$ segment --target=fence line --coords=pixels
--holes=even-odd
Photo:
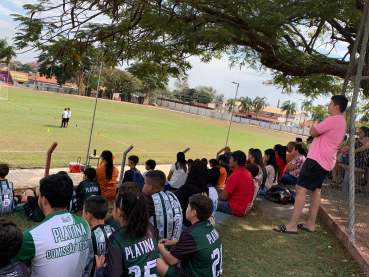
[[[215,118],[228,121],[230,118],[230,114],[222,113],[212,110],[190,105],[165,100],[161,99],[156,99],[155,102],[158,106],[174,110],[191,114],[203,116],[208,117]],[[262,128],[267,129],[277,130],[294,134],[308,136],[310,129],[306,128],[302,129],[301,128],[297,128],[281,125],[283,124],[274,124],[274,123],[255,120],[241,117],[234,115],[232,117],[232,122],[234,122],[242,124],[258,126]]]

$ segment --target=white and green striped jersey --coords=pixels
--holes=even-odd
[[[24,242],[21,249],[12,261],[21,261],[31,268],[31,276],[54,277],[74,277],[89,276],[91,270],[93,255],[93,249],[91,239],[91,233],[88,223],[83,219],[71,214],[67,211],[60,211],[48,215],[39,225],[27,230],[23,233],[24,237]]]
[[[173,240],[178,239],[181,233],[182,228],[183,218],[181,206],[177,198],[174,194],[169,191],[161,191],[152,195],[151,195],[154,202],[155,208],[155,216],[150,217],[150,222],[158,229],[159,239],[164,239]]]
[[[5,180],[0,181],[0,214],[3,214],[12,213],[15,207],[14,198],[14,186],[12,182],[5,179]]]

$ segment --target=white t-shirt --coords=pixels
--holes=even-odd
[[[172,171],[173,173],[171,180],[168,182],[172,188],[176,188],[177,189],[181,187],[185,182],[187,178],[187,173],[185,173],[189,170],[184,171],[181,167],[177,171],[175,164],[173,164],[170,169],[171,173]],[[187,166],[186,164],[186,170],[187,168]]]
[[[214,204],[214,207],[212,215],[216,212],[218,203],[219,200],[217,191],[216,190],[213,186],[209,186],[208,189],[209,187],[209,198],[211,198]]]
[[[70,118],[71,116],[71,111],[66,112],[68,113],[67,118]]]
[[[90,228],[87,222],[80,217],[74,215],[65,210],[50,214],[38,225],[24,232],[24,242],[20,250],[13,261],[21,261],[31,268],[31,276],[54,277],[76,276],[89,277],[94,256],[93,246],[92,245]]]
[[[63,119],[68,118],[68,112],[67,111],[63,111],[62,117]]]
[[[260,186],[258,182],[259,181],[257,181],[254,179],[253,178],[254,183],[255,191],[254,189],[253,203],[254,203],[259,192]]]
[[[145,177],[145,176],[147,173],[148,172],[153,170],[152,169],[145,171],[142,175],[144,179]]]

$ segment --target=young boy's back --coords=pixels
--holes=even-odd
[[[108,209],[108,202],[101,194],[96,196],[92,196],[88,198],[84,201],[82,217],[88,222],[91,227],[91,238],[93,246],[94,254],[99,256],[103,255],[104,257],[108,251],[107,245],[110,235],[115,231],[113,227],[104,224],[104,220],[106,216]],[[91,276],[94,276],[96,263],[95,259],[93,259],[93,267],[91,271]]]
[[[9,169],[8,165],[4,164],[0,164],[0,214],[5,214],[12,213],[15,207],[14,194],[14,186],[12,182],[4,178],[9,174]]]
[[[210,198],[201,194],[197,194],[190,197],[189,205],[186,211],[186,216],[192,225],[185,229],[177,242],[164,240],[160,242],[158,250],[163,257],[163,260],[158,261],[158,268],[160,275],[171,276],[193,276],[197,277],[210,276],[220,276],[222,273],[222,245],[219,235],[216,230],[207,219],[209,218],[213,210],[213,204]],[[168,254],[163,246],[175,246]],[[171,266],[168,263],[169,259],[173,261],[173,258],[177,259],[177,263]]]
[[[144,184],[144,179],[141,173],[136,167],[137,163],[138,165],[139,160],[138,156],[133,155],[128,157],[128,166],[131,168],[124,173],[123,183],[126,182],[134,182],[140,185],[141,189],[143,188]]]
[[[78,186],[76,190],[77,206],[78,210],[83,210],[83,206],[84,202],[88,197],[96,195],[101,195],[101,193],[100,186],[98,182],[94,180],[96,176],[96,172],[94,168],[87,168],[84,172],[85,176],[85,180],[81,182]]]

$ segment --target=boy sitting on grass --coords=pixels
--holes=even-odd
[[[25,203],[20,211],[22,212],[22,208],[26,215],[28,219],[28,220],[32,220],[35,222],[39,222],[44,221],[45,217],[40,208],[38,203],[39,197],[39,187],[37,187],[36,190],[30,188],[25,190],[22,197],[22,203]],[[16,209],[18,211],[19,211],[17,207]]]
[[[159,170],[154,170],[147,173],[145,180],[145,184],[142,190],[144,193],[151,196],[155,206],[155,212],[154,216],[150,216],[150,220],[151,224],[155,226],[158,230],[159,235],[159,239],[163,239],[174,240],[178,239],[181,233],[183,218],[181,206],[176,196],[172,192],[168,191],[164,191],[166,179],[165,173]]]
[[[151,159],[150,159],[146,161],[145,167],[146,171],[142,174],[143,178],[145,178],[145,176],[147,173],[148,172],[154,170],[156,166],[156,161]]]
[[[83,205],[85,200],[91,196],[97,195],[101,195],[101,193],[100,186],[98,182],[93,180],[96,178],[96,170],[93,168],[86,168],[84,172],[84,181],[83,181],[78,185],[76,189],[77,207],[78,210],[83,210]]]
[[[186,211],[186,218],[190,221],[192,225],[185,229],[178,240],[171,241],[166,239],[161,240],[158,245],[158,252],[164,257],[157,259],[157,267],[160,276],[220,276],[222,273],[222,244],[216,229],[209,223],[208,219],[211,215],[213,211],[213,201],[207,196],[200,194],[195,194],[189,198],[189,204]],[[165,246],[176,246],[170,252],[165,249]]]
[[[11,259],[14,258],[21,248],[24,240],[23,234],[19,228],[14,222],[3,219],[0,219],[0,250],[1,248],[0,257],[0,276],[6,276],[30,277],[27,267],[24,263],[20,262],[11,262]]]
[[[91,228],[91,237],[93,246],[94,254],[100,257],[102,254],[104,257],[108,250],[107,248],[107,244],[109,236],[115,231],[114,228],[109,225],[105,225],[104,220],[108,211],[108,202],[105,197],[99,195],[91,196],[86,199],[83,206],[82,218],[87,221]],[[91,271],[91,276],[94,276],[96,263],[95,259],[93,259],[93,267]]]
[[[123,183],[126,182],[134,182],[140,185],[141,189],[143,188],[144,184],[144,179],[142,175],[138,169],[136,167],[137,163],[138,165],[139,160],[138,156],[132,155],[128,157],[128,165],[130,168],[130,170],[127,170],[124,174]]]
[[[20,202],[21,198],[20,196],[15,196],[18,198],[14,198],[14,187],[13,183],[5,178],[8,175],[9,171],[9,166],[6,164],[0,164],[0,214],[7,214],[12,213],[17,203]]]

